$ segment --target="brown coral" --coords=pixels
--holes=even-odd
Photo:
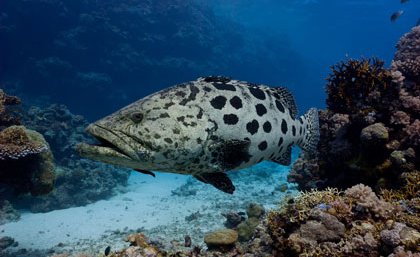
[[[360,60],[350,59],[345,62],[341,62],[331,67],[332,73],[327,79],[327,95],[328,93],[327,103],[328,109],[338,113],[349,113],[368,112],[375,109],[374,104],[381,99],[391,97],[396,92],[392,82],[393,79],[390,71],[383,68],[384,62],[375,58],[368,59],[364,58]]]
[[[22,193],[31,192],[32,195],[39,195],[49,193],[53,188],[55,177],[53,157],[48,145],[42,135],[37,132],[27,129],[22,126],[11,126],[0,132],[0,182],[12,187],[18,193]]]
[[[24,157],[28,155],[37,154],[48,150],[48,146],[38,141],[32,139],[30,133],[27,133],[27,130],[22,126],[12,126],[7,128],[0,132],[0,160],[15,159],[19,159]]]
[[[14,96],[10,96],[5,93],[1,88],[0,90],[0,130],[4,127],[5,127],[13,125],[19,125],[20,123],[19,119],[16,118],[11,115],[7,112],[7,106],[16,105],[17,105],[21,103],[20,99]]]

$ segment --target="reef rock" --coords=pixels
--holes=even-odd
[[[9,201],[5,200],[1,201],[0,202],[0,225],[7,223],[7,222],[16,221],[20,219],[20,213],[16,210],[13,207],[10,203]]]
[[[234,230],[230,229],[224,229],[212,232],[211,232],[205,235],[204,240],[204,241],[208,247],[216,247],[214,248],[232,246],[237,242],[238,238],[238,234],[239,233]]]
[[[22,126],[11,126],[0,132],[0,182],[12,187],[19,193],[29,192],[33,195],[39,195],[48,193],[52,190],[55,178],[53,156],[49,148],[48,144],[45,140],[42,135],[35,131],[27,129]]]

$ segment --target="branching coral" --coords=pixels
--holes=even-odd
[[[331,67],[332,73],[327,79],[327,94],[328,92],[327,105],[329,110],[339,113],[349,113],[368,112],[377,109],[377,103],[380,99],[392,97],[396,92],[396,88],[393,86],[391,72],[383,68],[384,62],[376,58],[366,59],[364,58],[360,60],[349,59],[347,62],[341,62]]]

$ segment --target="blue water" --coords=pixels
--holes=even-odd
[[[30,101],[63,103],[68,105],[73,112],[87,116],[90,120],[94,120],[159,89],[208,75],[223,75],[252,82],[286,86],[294,93],[300,110],[305,110],[312,106],[324,107],[324,84],[330,66],[343,59],[376,56],[390,64],[398,38],[416,24],[420,11],[420,2],[415,0],[402,4],[397,0],[374,1],[295,0],[291,1],[264,0],[260,1],[242,0],[229,1],[215,0],[172,1],[174,8],[168,8],[170,1],[154,1],[150,3],[142,1],[83,1],[19,1],[3,0],[0,5],[2,11],[0,41],[0,83],[7,88],[16,89],[20,95],[25,94]],[[390,21],[391,14],[398,10],[404,10],[404,14],[394,23]]]

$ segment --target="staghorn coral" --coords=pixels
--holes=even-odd
[[[394,57],[393,64],[395,68],[403,73],[405,77],[410,78],[418,82],[420,79],[420,47],[419,49],[420,41],[420,26],[415,26],[417,27],[412,28],[410,32],[406,33],[399,41],[397,44],[397,51]]]

